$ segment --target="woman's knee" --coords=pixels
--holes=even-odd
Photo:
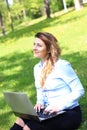
[[[23,128],[23,130],[30,130],[30,129],[26,124]]]
[[[22,127],[26,126],[25,125],[24,121],[20,118],[18,118],[15,123],[21,126]]]

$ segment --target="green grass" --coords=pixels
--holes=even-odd
[[[62,49],[62,53],[61,57],[65,59],[70,61],[72,65],[79,77],[85,89],[85,95],[80,100],[80,104],[82,108],[83,115],[83,119],[82,124],[79,130],[86,130],[87,128],[87,110],[86,112],[87,104],[86,100],[87,96],[87,7],[83,7],[85,8],[80,11],[77,11],[73,10],[69,11],[66,15],[60,12],[56,14],[53,15],[51,19],[45,19],[45,17],[40,18],[31,22],[27,21],[24,23],[16,27],[14,32],[9,32],[6,37],[0,37],[0,130],[9,130],[9,129],[14,122],[16,118],[12,112],[5,99],[4,98],[2,93],[5,91],[23,91],[27,93],[30,97],[33,103],[34,104],[36,100],[36,93],[34,83],[33,70],[33,66],[39,61],[33,57],[32,47],[33,47],[34,38],[34,34],[39,31],[47,31],[55,35],[58,39],[60,45]]]

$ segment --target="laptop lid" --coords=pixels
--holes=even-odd
[[[21,92],[5,92],[3,93],[8,103],[15,115],[26,119],[34,119],[40,121],[38,116],[35,110],[34,109],[34,108],[29,98],[26,94],[27,93]]]

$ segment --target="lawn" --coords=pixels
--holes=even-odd
[[[79,130],[86,130],[87,128],[87,109],[86,111],[87,105],[87,76],[87,6],[80,11],[78,11],[72,10],[65,14],[63,13],[62,12],[60,16],[60,12],[55,14],[53,14],[51,19],[45,19],[45,17],[40,18],[36,20],[31,21],[27,21],[24,23],[16,27],[14,32],[10,32],[4,37],[0,37],[0,130],[9,130],[9,129],[15,120],[16,118],[15,116],[8,105],[2,93],[5,91],[21,91],[26,92],[31,99],[33,104],[35,103],[36,99],[36,93],[34,83],[33,70],[33,66],[39,61],[33,57],[32,46],[33,48],[34,37],[35,33],[39,31],[46,31],[51,33],[55,35],[57,38],[62,49],[62,53],[61,58],[63,58],[69,61],[72,65],[79,77],[85,89],[85,94],[80,100],[80,104],[82,108],[83,115],[83,119],[82,124]]]

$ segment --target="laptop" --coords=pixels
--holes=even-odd
[[[42,112],[36,112],[33,105],[32,104],[31,100],[29,98],[26,93],[22,92],[3,92],[4,95],[8,104],[11,108],[14,114],[19,117],[22,118],[33,120],[36,120],[40,122],[45,120],[48,119],[49,119],[56,116],[60,114],[62,114],[66,111],[61,111],[55,114],[45,114]]]

